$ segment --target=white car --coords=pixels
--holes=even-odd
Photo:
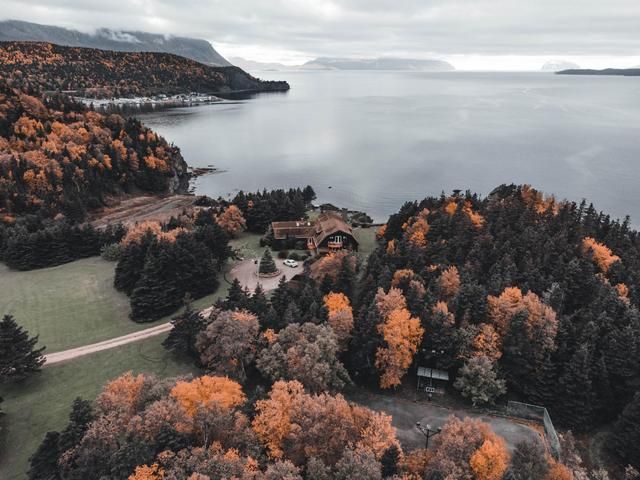
[[[298,267],[298,262],[292,259],[287,259],[283,261],[284,265],[294,268]]]

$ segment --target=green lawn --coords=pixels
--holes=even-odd
[[[368,228],[353,228],[354,237],[355,237],[359,244],[359,248],[358,253],[360,257],[364,260],[377,248],[378,244],[376,238],[376,232],[377,228],[373,227]]]
[[[167,317],[152,323],[138,324],[129,319],[130,310],[128,297],[113,287],[115,263],[106,261],[98,257],[91,257],[55,267],[25,272],[11,270],[0,263],[0,315],[12,314],[18,323],[28,330],[31,335],[40,335],[40,344],[46,346],[49,353],[105,340],[130,333],[168,321],[172,317]],[[220,275],[221,285],[217,292],[194,302],[196,307],[207,306],[214,302],[220,295],[226,295],[228,286]]]
[[[36,449],[46,432],[63,428],[66,424],[72,401],[78,396],[93,400],[99,392],[103,384],[127,371],[152,373],[162,377],[169,377],[196,371],[192,365],[178,360],[164,349],[160,344],[167,335],[161,335],[146,340],[90,355],[65,363],[44,368],[41,373],[21,385],[3,386],[0,394],[6,399],[2,405],[5,415],[1,420],[4,431],[0,435],[0,478],[4,480],[25,478],[24,474],[28,467],[28,458]]]
[[[237,238],[230,240],[229,244],[233,250],[235,250],[239,255],[245,259],[257,258],[261,258],[266,247],[260,247],[260,240],[263,235],[247,232],[242,232]]]

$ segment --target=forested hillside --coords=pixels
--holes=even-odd
[[[86,210],[102,206],[106,196],[139,191],[168,193],[186,189],[187,167],[177,147],[169,145],[166,141],[134,119],[125,119],[118,115],[104,115],[90,110],[61,95],[40,97],[41,90],[46,87],[37,79],[32,79],[15,70],[13,75],[0,79],[0,214],[8,221],[20,214],[37,213],[50,218],[60,213],[74,219],[82,219]]]
[[[617,417],[640,388],[640,316],[638,312],[640,271],[639,234],[629,227],[629,220],[616,221],[585,203],[559,202],[527,186],[501,186],[485,199],[475,195],[431,197],[404,205],[380,231],[383,244],[369,259],[367,269],[357,289],[355,331],[347,359],[353,375],[384,388],[400,384],[410,365],[427,365],[445,369],[456,375],[463,366],[489,378],[497,375],[506,379],[509,397],[547,406],[557,424],[586,432]],[[413,333],[380,308],[391,301],[395,305],[404,305],[418,320]],[[387,370],[389,351],[400,369]]]
[[[42,42],[0,42],[0,77],[13,75],[30,85],[36,85],[47,92],[72,91],[77,95],[95,98],[104,98],[197,92],[202,93],[221,93],[233,91],[282,91],[290,89],[287,82],[263,81],[256,79],[237,67],[212,67],[174,54],[149,52],[121,52],[75,47],[66,47]]]

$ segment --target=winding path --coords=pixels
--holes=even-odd
[[[51,365],[86,355],[105,350],[121,346],[126,344],[135,342],[165,333],[171,330],[172,324],[168,322],[163,324],[125,335],[100,342],[70,349],[45,355],[45,366]]]

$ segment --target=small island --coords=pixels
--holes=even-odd
[[[640,76],[640,68],[630,68],[624,69],[609,68],[600,70],[594,69],[569,69],[556,72],[556,74],[567,75],[591,75],[614,76]]]

